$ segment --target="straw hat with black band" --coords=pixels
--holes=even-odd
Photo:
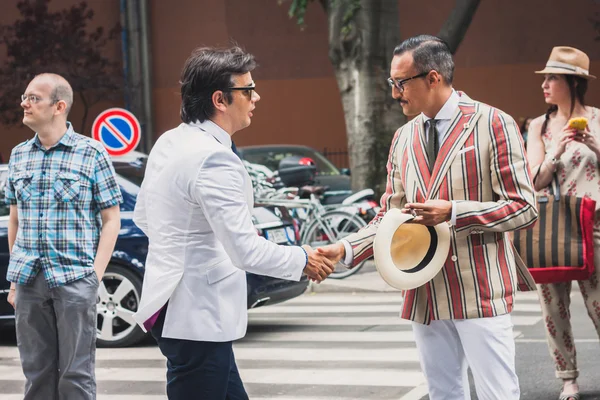
[[[392,287],[403,290],[414,289],[425,284],[435,277],[444,265],[449,253],[450,243],[450,231],[448,223],[444,222],[432,227],[410,222],[415,216],[401,212],[399,209],[390,209],[384,216],[378,227],[373,246],[374,257],[377,270],[383,279]]]

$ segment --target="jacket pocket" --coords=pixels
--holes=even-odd
[[[57,201],[65,202],[69,202],[74,200],[78,198],[80,189],[80,179],[79,175],[72,173],[65,172],[61,172],[57,174],[56,179],[54,183],[54,196]]]
[[[213,284],[222,280],[226,278],[234,273],[239,270],[239,269],[232,265],[229,259],[227,259],[216,266],[210,269],[206,272],[207,279],[209,284]]]
[[[13,178],[15,194],[18,200],[25,202],[31,198],[32,194],[32,184],[33,173],[29,172],[19,173],[14,175],[16,176]]]

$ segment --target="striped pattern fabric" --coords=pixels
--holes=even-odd
[[[572,196],[538,196],[539,222],[530,229],[515,232],[514,241],[516,249],[526,264],[537,283],[550,283],[589,279],[594,270],[594,258],[593,231],[596,202],[589,198],[583,198]]]
[[[75,133],[69,123],[66,133],[58,143],[49,149],[44,149],[37,136],[15,147],[9,161],[9,172],[5,190],[6,204],[17,205],[19,224],[16,240],[11,255],[6,279],[21,285],[29,284],[41,269],[50,288],[60,286],[79,279],[93,272],[93,266],[101,229],[100,210],[121,204],[123,198],[116,182],[114,169],[106,151],[100,143],[88,137]]]
[[[438,319],[457,319],[490,317],[511,312],[516,289],[535,290],[535,282],[516,253],[507,233],[533,225],[537,218],[534,196],[522,138],[514,120],[502,111],[471,99],[460,91],[460,102],[438,154],[433,170],[429,173],[422,115],[418,116],[397,131],[392,142],[387,166],[388,174],[386,190],[381,199],[381,211],[366,228],[345,238],[352,245],[355,264],[373,255],[373,241],[382,217],[390,208],[401,208],[408,202],[424,202],[430,199],[454,200],[456,204],[456,225],[451,228],[451,248],[443,269],[428,283],[416,289],[404,291],[403,318],[426,324]]]

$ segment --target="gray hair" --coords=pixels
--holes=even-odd
[[[444,79],[448,84],[452,84],[454,72],[454,61],[449,46],[441,39],[437,37],[429,35],[419,35],[405,40],[394,49],[394,56],[398,56],[408,52],[412,52],[414,66],[418,73],[424,73],[433,70],[437,71]]]

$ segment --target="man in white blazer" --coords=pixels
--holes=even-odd
[[[266,240],[257,234],[252,222],[253,194],[252,183],[241,161],[231,150],[232,134],[250,125],[253,110],[260,99],[250,74],[256,65],[253,56],[236,47],[229,49],[200,48],[196,50],[185,63],[181,79],[181,125],[163,134],[157,141],[149,155],[146,173],[136,204],[134,221],[150,239],[140,308],[133,318],[146,330],[150,330],[167,360],[167,392],[169,399],[242,400],[248,398],[238,373],[232,349],[232,341],[245,336],[247,323],[247,291],[245,271],[291,280],[299,280],[303,272],[316,282],[325,279],[333,270],[332,263],[308,247],[280,246]]]

